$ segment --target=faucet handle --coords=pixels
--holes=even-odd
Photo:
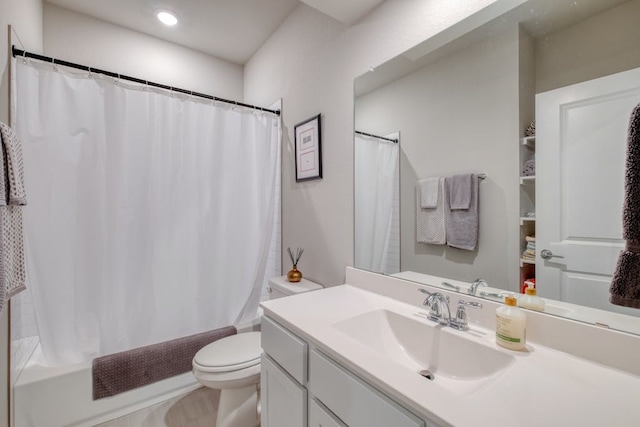
[[[468,318],[466,312],[465,307],[469,307],[477,309],[483,307],[481,303],[477,302],[466,302],[463,300],[459,300],[455,319],[451,321],[451,327],[460,330],[469,330],[468,322]]]

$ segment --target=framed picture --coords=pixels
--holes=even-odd
[[[321,134],[321,117],[319,113],[318,115],[295,125],[295,154],[296,176],[296,182],[300,182],[322,178]]]

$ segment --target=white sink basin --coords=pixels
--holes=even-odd
[[[467,332],[459,332],[419,318],[414,319],[389,310],[375,310],[333,324],[334,328],[390,360],[416,372],[427,370],[433,374],[432,382],[459,394],[470,394],[483,387],[514,363],[515,357],[462,336]]]

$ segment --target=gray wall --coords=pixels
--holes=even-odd
[[[640,28],[638,21],[640,14],[640,0],[631,0],[615,8],[559,31],[540,37],[536,43],[536,92],[538,93],[616,73],[640,67]]]

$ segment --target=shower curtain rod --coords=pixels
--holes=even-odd
[[[391,142],[396,143],[398,143],[398,139],[394,139],[380,136],[375,135],[359,131],[355,131],[355,133],[361,135],[375,138],[380,139]]]
[[[148,81],[108,71],[90,67],[37,54],[18,49],[12,45],[12,53],[13,57],[31,58],[54,64],[90,72],[91,73],[101,74],[115,78],[134,82],[171,91],[215,101],[221,102],[271,113],[280,116],[280,110],[273,110],[249,104],[217,97],[192,91]]]

